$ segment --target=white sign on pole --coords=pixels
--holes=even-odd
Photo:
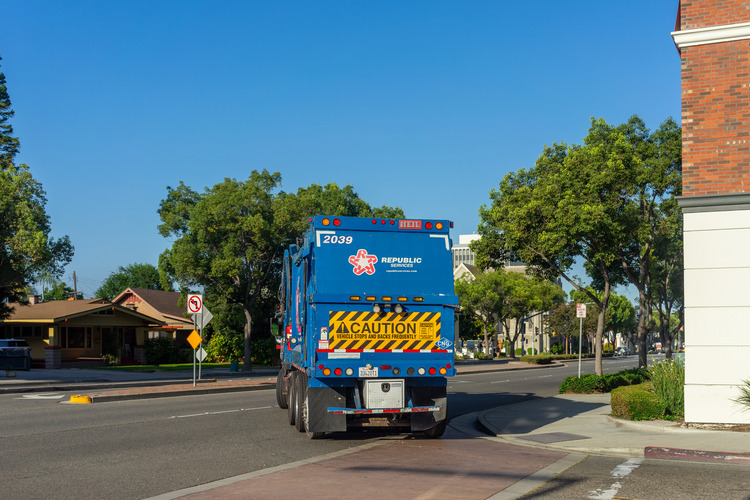
[[[197,360],[201,363],[204,361],[207,356],[207,351],[201,347],[196,351],[196,356]]]
[[[579,318],[585,318],[586,316],[586,304],[584,303],[577,303],[576,306],[576,317]]]
[[[194,318],[199,329],[202,330],[206,327],[213,317],[212,313],[210,311],[207,307],[203,306],[203,313]]]
[[[192,314],[198,314],[203,312],[203,299],[202,295],[192,294],[188,296],[188,300],[187,304],[188,312]]]

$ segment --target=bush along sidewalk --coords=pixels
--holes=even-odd
[[[575,376],[566,378],[560,386],[559,393],[611,393],[612,416],[630,420],[679,419],[684,417],[684,386],[685,372],[683,363],[676,361],[662,361],[652,366],[649,370],[637,369],[624,370],[615,374],[602,375],[586,374],[579,378]]]

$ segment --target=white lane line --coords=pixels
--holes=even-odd
[[[30,400],[53,399],[60,399],[66,396],[63,395],[47,394],[29,394],[21,397],[13,398],[15,399],[24,400],[22,399]]]
[[[643,463],[644,459],[628,459],[623,463],[616,466],[610,473],[610,477],[616,479],[621,479],[625,477],[635,470]],[[599,488],[589,492],[588,497],[590,499],[603,500],[612,500],[622,486],[619,481],[615,481],[608,488],[603,490]]]
[[[182,415],[174,416],[168,417],[172,419],[179,418],[189,418],[194,417],[214,415],[230,413],[234,413],[244,411],[251,411],[267,409],[276,408],[276,405],[271,405],[267,406],[251,408],[244,408],[232,410],[217,411],[205,412],[194,414]]]

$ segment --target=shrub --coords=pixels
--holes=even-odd
[[[280,359],[275,338],[271,337],[267,337],[261,339],[251,340],[251,364],[267,366],[275,366],[280,364]]]
[[[523,356],[523,348],[516,348],[515,351],[517,357],[519,356]]]
[[[209,344],[206,350],[208,354],[207,361],[212,362],[222,363],[234,360],[242,360],[244,357],[244,334],[240,332],[217,331],[211,336]]]
[[[750,411],[750,379],[744,380],[743,381],[744,386],[739,388],[740,392],[740,396],[731,400],[745,407],[742,411]]]
[[[542,365],[551,364],[554,358],[552,355],[547,355],[541,354],[543,355],[529,356],[524,356],[520,358],[520,361],[524,361],[529,363],[538,364]]]
[[[665,413],[665,407],[663,403],[652,390],[652,382],[635,385],[619,387],[612,391],[611,396],[611,401],[612,415],[621,418],[631,420],[650,420],[662,418]]]
[[[485,360],[488,359],[488,354],[487,356],[484,352],[478,351],[475,354],[475,359],[481,360]]]
[[[178,349],[173,339],[165,337],[146,339],[144,346],[145,355],[147,364],[154,365],[173,363],[178,360]]]
[[[553,344],[551,347],[551,353],[554,354],[563,354],[565,349],[563,344],[557,344]]]
[[[640,369],[629,369],[613,374],[607,374],[600,376],[593,374],[583,374],[580,379],[576,376],[569,377],[564,380],[559,389],[559,393],[603,393],[610,392],[614,389],[623,386],[638,384],[648,380],[648,372]]]
[[[656,395],[663,404],[665,409],[665,415],[679,417],[684,417],[684,394],[685,372],[684,364],[679,362],[674,361],[664,360],[653,365],[649,370],[650,377],[653,384],[653,390]]]

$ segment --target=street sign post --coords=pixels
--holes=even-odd
[[[579,348],[578,371],[578,377],[580,380],[581,374],[581,369],[582,347],[582,322],[586,315],[586,303],[576,303],[576,315],[580,322],[579,333],[579,342],[578,340]]]

